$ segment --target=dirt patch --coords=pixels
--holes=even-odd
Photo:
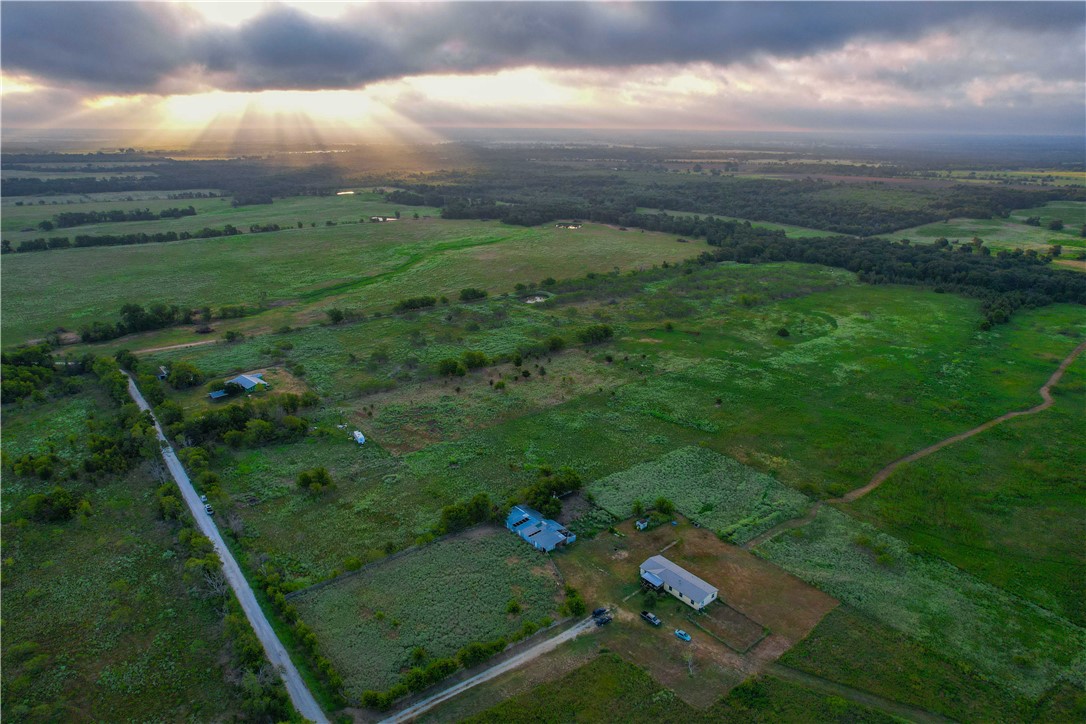
[[[646,337],[637,339],[638,342],[656,344],[661,344],[662,340]]]
[[[836,605],[838,601],[739,547],[724,543],[711,532],[694,526],[680,516],[677,524],[639,533],[628,520],[616,527],[618,534],[604,532],[592,540],[579,541],[554,559],[566,580],[581,592],[589,608],[606,605],[612,608],[615,621],[601,633],[602,644],[644,669],[689,704],[706,708],[751,675],[757,674],[805,636]],[[701,615],[668,594],[642,594],[638,581],[640,563],[670,544],[666,557],[718,588],[720,602]],[[641,621],[639,612],[648,607],[664,621],[658,628]],[[693,636],[691,643],[678,640],[674,635],[675,628],[682,628]],[[699,629],[693,622],[698,621],[706,630]]]

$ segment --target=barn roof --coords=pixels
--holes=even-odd
[[[268,385],[262,378],[262,374],[257,373],[255,374],[242,374],[228,381],[228,383],[233,383],[239,385],[247,391],[252,389],[258,385]]]

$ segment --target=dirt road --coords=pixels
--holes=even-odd
[[[742,547],[748,551],[784,531],[800,527],[810,522],[824,503],[851,503],[877,488],[894,472],[901,466],[916,461],[945,447],[983,432],[1007,420],[1022,416],[1035,414],[1048,409],[1054,402],[1050,389],[1057,384],[1073,361],[1086,350],[1086,341],[1076,347],[1061,363],[1038,392],[1043,401],[1039,404],[1025,410],[1019,410],[1006,413],[969,430],[947,438],[892,462],[879,471],[868,483],[847,493],[841,497],[816,502],[804,516],[782,522],[745,543]]]
[[[553,650],[558,646],[595,627],[594,619],[588,618],[555,636],[545,640],[507,660],[496,665],[439,693],[427,698],[400,712],[394,714],[383,720],[381,724],[393,724],[409,721],[470,688],[494,678],[546,653]]]
[[[295,709],[308,720],[322,724],[327,724],[328,720],[291,661],[285,648],[279,640],[256,600],[254,594],[232,554],[225,544],[212,518],[207,515],[194,487],[156,420],[155,425],[162,447],[162,455],[185,500],[200,531],[211,540],[222,562],[224,574],[262,645],[270,662],[280,673]],[[129,377],[129,393],[140,409],[151,411],[133,380]]]

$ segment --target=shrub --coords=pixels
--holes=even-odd
[[[487,291],[480,289],[468,287],[459,291],[459,299],[462,301],[472,301],[486,298],[489,295]]]
[[[580,341],[585,344],[596,344],[601,343],[613,337],[613,330],[608,324],[597,324],[585,328],[577,332],[577,336]]]

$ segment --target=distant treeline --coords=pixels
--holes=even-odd
[[[133,333],[161,329],[180,324],[209,323],[213,315],[212,309],[206,306],[198,310],[180,308],[176,305],[154,304],[145,309],[139,304],[125,304],[120,311],[120,320],[115,323],[97,321],[79,330],[82,342],[99,342],[118,338]],[[251,313],[250,309],[242,305],[233,305],[220,308],[217,316],[222,319],[239,318]]]
[[[185,208],[170,208],[157,212],[153,212],[148,209],[136,209],[129,211],[118,210],[79,212],[64,212],[57,214],[52,222],[44,221],[37,226],[46,232],[54,228],[68,228],[76,226],[89,224],[137,221],[151,221],[161,219],[195,216],[198,211],[191,205]]]
[[[209,227],[193,232],[184,231],[180,232],[138,233],[119,235],[76,235],[73,241],[67,237],[52,237],[47,240],[42,238],[21,242],[17,248],[13,248],[9,240],[0,241],[0,253],[45,251],[50,249],[75,248],[103,246],[131,245],[169,242],[181,240],[213,238],[238,235],[243,232],[230,224],[221,229],[214,229]],[[266,227],[259,230],[268,230]]]
[[[981,245],[952,246],[948,244],[915,245],[902,241],[840,237],[798,240],[785,237],[763,235],[759,238],[728,238],[711,254],[711,259],[747,263],[786,261],[820,264],[856,272],[862,281],[875,284],[892,283],[932,286],[937,292],[950,291],[982,299],[985,329],[1008,320],[1016,309],[1039,307],[1054,303],[1086,303],[1086,275],[1074,271],[1052,268],[1051,257],[1028,250],[1000,251],[994,254]]]

